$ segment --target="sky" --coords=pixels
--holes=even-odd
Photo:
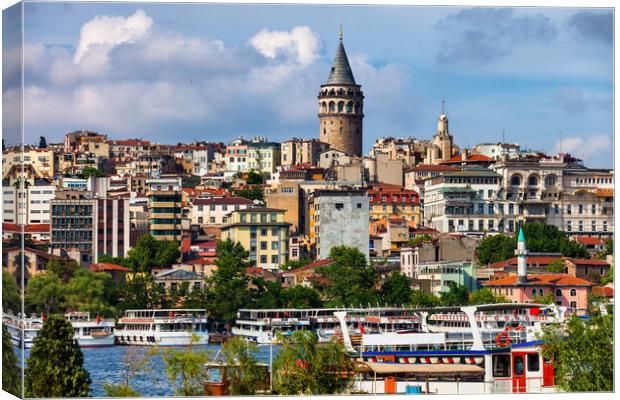
[[[343,24],[344,42],[356,81],[365,93],[364,150],[368,150],[376,138],[387,136],[429,138],[435,133],[443,99],[455,144],[466,148],[482,142],[500,142],[504,131],[506,141],[552,154],[561,150],[583,159],[589,167],[613,167],[613,10],[596,8],[486,8],[387,6],[266,5],[110,3],[24,3],[23,40],[24,72],[24,132],[27,142],[36,143],[41,135],[51,142],[60,142],[65,133],[78,129],[94,130],[114,138],[138,137],[165,144],[198,140],[227,142],[237,137],[265,136],[277,142],[292,137],[319,137],[317,91],[327,79],[338,41],[339,25]],[[18,24],[3,24],[3,135],[8,141],[19,128],[20,68]]]

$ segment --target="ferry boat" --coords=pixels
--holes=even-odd
[[[565,312],[562,307],[534,304],[510,304],[419,309],[421,326],[421,331],[404,331],[362,334],[359,347],[353,343],[347,328],[346,311],[335,312],[343,331],[343,341],[352,358],[358,364],[358,373],[353,389],[360,392],[386,394],[401,393],[476,394],[488,393],[555,392],[552,361],[542,355],[542,342],[537,338],[544,324],[564,322]]]
[[[26,317],[16,316],[12,314],[3,314],[3,323],[6,327],[9,334],[10,334],[13,345],[20,348],[28,349],[32,348],[33,341],[43,324],[43,319],[34,315],[30,317]]]
[[[167,346],[185,346],[193,344],[201,345],[208,344],[209,337],[207,325],[206,309],[159,309],[157,310],[126,310],[123,316],[119,320],[115,331],[117,342],[122,345]],[[196,337],[198,341],[192,342],[192,337]]]
[[[114,325],[114,319],[103,319],[98,316],[92,321],[90,317],[90,313],[86,312],[69,312],[65,314],[65,319],[71,323],[74,329],[74,339],[78,341],[79,346],[84,348],[93,347],[112,346],[115,344]]]

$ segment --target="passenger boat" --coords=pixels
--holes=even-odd
[[[114,325],[114,319],[108,319],[104,320],[97,315],[95,319],[91,320],[89,312],[69,312],[65,314],[65,319],[71,323],[74,329],[74,339],[78,341],[79,346],[84,348],[93,347],[113,346],[115,344]]]
[[[343,339],[345,346],[358,366],[358,373],[353,390],[370,393],[411,393],[468,394],[526,392],[554,392],[553,363],[542,354],[542,343],[538,338],[544,324],[562,322],[565,316],[564,310],[554,305],[524,304],[511,303],[474,306],[419,309],[421,331],[404,331],[362,334],[360,346],[354,346],[347,328],[346,311],[336,312],[343,330]]]
[[[12,314],[3,314],[3,323],[6,327],[8,332],[11,336],[11,340],[14,346],[26,349],[30,349],[32,347],[33,341],[43,324],[43,319],[34,315],[30,317],[26,317],[16,316]]]
[[[209,336],[207,325],[206,309],[160,309],[158,310],[126,310],[123,316],[119,320],[115,331],[117,342],[122,345],[167,346],[185,346],[195,344],[199,345],[208,344]]]

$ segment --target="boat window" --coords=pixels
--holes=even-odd
[[[527,370],[530,372],[534,372],[539,371],[540,365],[539,354],[537,353],[533,353],[535,354],[527,354]]]
[[[510,368],[510,364],[511,362],[510,355],[493,355],[493,377],[510,377],[511,373]]]

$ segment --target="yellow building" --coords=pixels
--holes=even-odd
[[[23,154],[23,164],[31,166],[36,178],[42,178],[53,179],[54,175],[54,157],[53,150],[44,148],[25,147]],[[21,171],[22,159],[22,154],[21,149],[18,147],[13,149],[3,152],[3,177],[6,178],[11,177],[12,171],[15,172],[14,166],[19,171]]]
[[[288,260],[289,223],[285,221],[285,210],[269,208],[257,207],[232,212],[229,219],[230,223],[222,227],[221,234],[222,240],[230,239],[234,242],[239,242],[249,253],[250,262],[260,268],[273,270],[277,269]]]
[[[150,189],[147,191],[148,203],[148,217],[150,228],[150,233],[156,240],[167,240],[180,241],[182,230],[182,202],[181,183],[180,178],[160,178],[147,180]]]
[[[418,226],[421,220],[420,209],[420,197],[416,191],[406,189],[397,185],[379,184],[369,188],[368,192],[370,207],[369,214],[370,220],[378,220],[393,217],[403,218],[412,222],[414,226]]]

